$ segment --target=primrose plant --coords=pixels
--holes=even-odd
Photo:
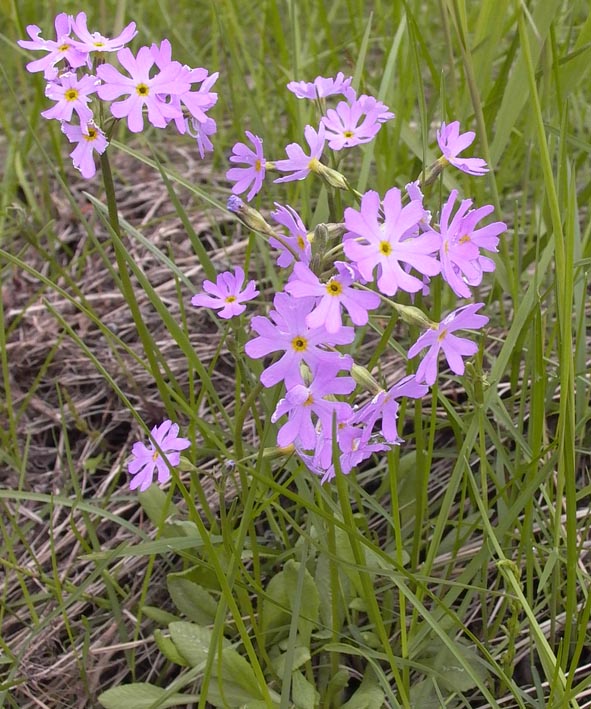
[[[290,82],[287,87],[298,100],[314,102],[319,112],[318,124],[304,127],[305,147],[295,142],[286,146],[286,158],[267,160],[260,137],[246,130],[247,143],[239,142],[233,146],[227,178],[233,185],[228,206],[248,227],[262,235],[275,254],[277,266],[288,274],[282,290],[276,293],[268,314],[254,316],[249,323],[252,336],[243,347],[252,360],[274,357],[259,376],[263,387],[282,387],[282,395],[271,418],[278,425],[277,444],[281,453],[294,453],[325,483],[339,472],[347,474],[369,457],[403,442],[397,431],[397,418],[402,398],[423,398],[437,379],[442,355],[453,374],[464,374],[464,360],[479,351],[475,340],[455,333],[480,330],[488,321],[480,303],[463,303],[436,323],[415,306],[397,302],[394,297],[429,293],[431,280],[439,276],[459,299],[467,299],[496,264],[486,253],[494,253],[506,225],[499,221],[483,224],[494,208],[490,205],[474,208],[471,199],[461,199],[453,189],[441,208],[439,218],[434,220],[425,195],[446,165],[477,177],[489,171],[484,159],[461,156],[474,140],[474,132],[461,132],[459,122],[442,123],[435,136],[442,156],[427,170],[425,179],[409,182],[403,190],[393,186],[382,197],[374,190],[358,194],[344,174],[329,166],[338,164],[341,152],[371,142],[394,115],[378,98],[356,92],[351,79],[340,73],[334,78],[317,77],[313,82]],[[94,153],[104,154],[112,127],[122,119],[133,134],[143,130],[146,122],[161,129],[172,122],[179,133],[195,137],[201,157],[213,148],[210,139],[217,126],[207,113],[218,99],[211,90],[219,74],[174,62],[169,40],[139,48],[135,54],[126,45],[138,34],[132,22],[114,39],[88,30],[84,11],[74,17],[62,12],[55,19],[55,40],[44,40],[37,25],[26,27],[30,39],[18,42],[23,48],[46,53],[26,66],[30,72],[44,72],[47,98],[55,103],[41,114],[49,120],[59,120],[66,138],[76,145],[70,157],[85,178],[95,175]],[[359,340],[359,330],[367,331],[372,319],[388,313],[424,330],[407,352],[410,362],[420,356],[415,372],[389,386],[382,386],[365,367],[342,349]],[[260,192],[269,173],[279,173],[276,184],[307,179],[312,173],[321,179],[330,193],[329,205],[341,204],[343,191],[351,203],[340,213],[331,213],[329,222],[309,229],[293,206],[275,203],[269,221],[237,195],[245,194],[248,203]],[[151,432],[151,449],[134,447],[129,465],[132,488],[147,489],[156,473],[159,483],[167,482],[188,440],[178,436],[178,427],[168,420]],[[203,284],[203,292],[192,297],[193,306],[211,308],[225,321],[243,315],[247,303],[260,293],[239,267]],[[105,60],[114,53],[120,68]]]
[[[494,210],[491,205],[473,209],[470,198],[458,202],[458,190],[452,191],[442,207],[439,221],[433,220],[423,193],[448,164],[472,176],[488,172],[485,160],[460,156],[476,137],[473,132],[461,133],[458,121],[441,125],[436,137],[442,156],[431,166],[423,183],[419,180],[407,184],[404,190],[392,186],[382,198],[372,189],[361,195],[353,189],[346,177],[325,163],[338,164],[339,152],[371,141],[394,114],[376,97],[357,94],[350,79],[339,73],[335,78],[317,77],[312,83],[292,82],[287,87],[298,99],[314,101],[320,112],[319,123],[304,127],[305,148],[295,142],[286,147],[287,159],[266,160],[261,138],[246,131],[251,147],[241,141],[233,147],[227,178],[234,183],[228,205],[250,228],[261,233],[275,251],[277,266],[289,270],[283,290],[275,294],[269,314],[253,316],[250,326],[253,336],[245,345],[245,353],[254,360],[276,355],[259,377],[263,386],[284,388],[271,420],[279,425],[276,444],[286,453],[295,451],[304,464],[325,483],[339,472],[347,474],[367,458],[402,442],[396,427],[401,398],[422,398],[437,380],[441,352],[453,374],[464,375],[464,360],[478,352],[477,342],[455,331],[479,331],[488,321],[480,303],[463,304],[435,323],[417,307],[392,300],[399,294],[429,294],[431,279],[440,276],[458,298],[471,298],[472,290],[494,266],[494,261],[482,252],[496,252],[500,234],[507,229],[503,222],[481,223]],[[339,349],[359,340],[359,329],[387,310],[424,331],[408,351],[409,361],[421,355],[416,372],[384,388],[365,367]],[[261,214],[236,196],[247,192],[248,202],[259,192],[269,172],[280,172],[277,183],[306,179],[312,173],[321,178],[330,192],[345,191],[354,203],[341,214],[330,214],[333,221],[309,231],[293,206],[277,204],[270,217],[277,227],[270,226]],[[236,290],[226,296],[226,303],[247,299]],[[219,274],[219,286],[222,291],[228,274]],[[335,97],[335,108],[327,108],[327,99]],[[203,296],[194,305],[208,305]]]

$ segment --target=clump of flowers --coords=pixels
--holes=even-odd
[[[47,82],[45,95],[56,104],[41,113],[44,118],[60,121],[63,132],[76,147],[70,154],[74,165],[86,179],[93,177],[96,171],[94,153],[101,154],[107,149],[110,134],[117,120],[125,119],[129,130],[135,134],[145,129],[145,120],[154,127],[164,128],[172,122],[181,134],[187,133],[195,138],[201,157],[214,148],[209,138],[216,130],[215,120],[206,114],[217,103],[217,94],[210,90],[219,75],[202,68],[191,68],[173,60],[170,42],[164,39],[160,45],[141,46],[135,54],[126,46],[137,34],[135,22],[128,24],[117,37],[109,38],[88,30],[86,14],[80,11],[75,17],[61,12],[55,19],[55,40],[42,39],[39,26],[29,25],[26,29],[30,39],[17,42],[25,49],[45,52],[45,56],[26,64],[29,72],[42,72]],[[122,70],[105,61],[110,53],[115,53]],[[108,103],[108,112],[100,108],[100,101]],[[99,115],[111,116],[101,121]]]
[[[382,197],[372,189],[361,195],[352,190],[346,177],[328,166],[327,151],[337,152],[369,143],[394,115],[385,104],[370,95],[357,95],[350,78],[340,74],[333,78],[318,77],[312,82],[291,82],[288,87],[298,99],[313,100],[321,112],[318,124],[304,128],[305,148],[294,142],[286,147],[287,158],[268,160],[260,136],[245,132],[254,150],[240,142],[235,145],[230,161],[244,165],[226,172],[234,193],[227,206],[250,228],[262,234],[277,251],[277,266],[288,270],[283,292],[276,293],[269,315],[254,315],[250,325],[253,337],[245,343],[245,353],[256,360],[276,356],[265,367],[259,379],[266,388],[280,386],[284,391],[271,418],[278,425],[277,444],[283,452],[296,451],[303,463],[325,483],[340,471],[346,474],[369,457],[403,442],[396,428],[401,399],[424,397],[438,378],[441,353],[453,374],[464,375],[464,360],[479,352],[476,342],[455,332],[481,330],[489,319],[478,312],[484,303],[464,303],[437,322],[409,303],[417,293],[428,294],[431,280],[439,275],[458,298],[471,298],[473,289],[496,264],[486,253],[496,253],[500,234],[508,228],[503,222],[481,223],[494,211],[491,205],[474,208],[471,199],[463,199],[456,208],[459,191],[453,190],[438,213],[428,207],[424,193],[449,164],[467,174],[482,175],[489,169],[483,159],[459,156],[474,141],[474,132],[460,133],[459,121],[441,125],[436,137],[443,155],[427,171],[425,181],[410,181],[404,191],[392,186]],[[377,316],[389,312],[424,331],[408,351],[409,370],[415,357],[422,355],[415,372],[388,386],[383,386],[343,348],[364,335],[357,331]],[[294,207],[279,204],[271,217],[278,227],[271,227],[259,212],[235,196],[247,192],[248,202],[262,189],[267,174],[281,172],[275,183],[302,180],[315,173],[330,189],[347,191],[355,204],[309,232]],[[336,107],[326,107],[332,96]],[[193,304],[206,304],[202,298]]]

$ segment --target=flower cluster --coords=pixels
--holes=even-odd
[[[39,26],[29,25],[27,30],[30,40],[20,40],[19,45],[26,49],[46,52],[45,56],[26,65],[29,72],[42,72],[47,82],[45,96],[56,103],[41,113],[43,117],[60,121],[64,133],[70,142],[77,144],[71,154],[74,165],[86,179],[95,175],[94,153],[102,154],[107,147],[111,123],[99,126],[98,100],[110,102],[110,114],[115,119],[126,119],[129,130],[135,133],[144,130],[144,115],[152,126],[163,128],[172,122],[181,134],[187,133],[196,139],[201,157],[213,148],[209,137],[216,131],[215,121],[206,114],[215,105],[218,95],[210,90],[219,76],[201,68],[192,68],[172,60],[170,41],[164,40],[158,45],[140,47],[135,55],[126,45],[137,35],[135,23],[131,23],[114,39],[88,30],[86,13],[80,12],[75,17],[61,12],[55,19],[55,40],[42,39]],[[123,71],[105,62],[107,53],[115,53]]]
[[[484,303],[463,304],[435,323],[415,307],[390,300],[400,294],[428,294],[431,279],[439,275],[458,298],[470,298],[486,272],[494,270],[494,261],[483,252],[496,253],[500,234],[508,228],[503,222],[481,223],[494,209],[489,205],[474,209],[469,198],[458,203],[458,190],[452,190],[435,220],[423,193],[448,164],[470,175],[482,175],[489,169],[483,159],[459,157],[474,140],[474,132],[461,133],[458,121],[440,126],[436,136],[442,155],[430,169],[424,182],[410,182],[403,191],[394,186],[382,197],[372,189],[361,196],[353,191],[345,177],[322,162],[326,149],[337,151],[372,141],[383,123],[395,117],[384,104],[369,95],[357,96],[350,79],[340,74],[334,78],[319,77],[310,83],[293,82],[287,86],[299,99],[314,100],[323,114],[317,126],[307,125],[304,132],[307,149],[293,143],[286,147],[287,159],[266,161],[261,138],[251,133],[246,134],[254,149],[237,142],[230,160],[246,166],[231,168],[226,175],[234,184],[228,205],[250,228],[264,234],[272,248],[277,249],[277,266],[290,269],[283,291],[276,293],[270,313],[251,318],[253,337],[245,345],[246,354],[256,360],[276,355],[259,377],[264,387],[282,386],[284,390],[271,419],[279,425],[277,443],[281,450],[295,450],[308,468],[327,482],[340,470],[346,474],[368,457],[402,442],[396,428],[401,398],[423,398],[438,377],[440,353],[453,373],[464,374],[464,359],[478,352],[476,343],[456,331],[480,330],[489,320],[479,312]],[[234,195],[248,191],[248,201],[261,189],[267,170],[284,173],[275,182],[303,179],[315,172],[332,189],[348,190],[358,204],[344,209],[341,222],[319,225],[310,233],[293,207],[277,204],[270,218],[286,231],[271,228],[258,212]],[[343,349],[363,336],[356,329],[367,325],[374,312],[385,306],[424,331],[408,351],[409,361],[423,353],[416,372],[385,388]],[[370,398],[356,405],[352,396],[358,385],[370,393]],[[326,109],[326,97],[342,95],[335,108]],[[207,304],[205,296],[196,296],[195,304]]]

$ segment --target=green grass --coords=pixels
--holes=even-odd
[[[590,707],[589,573],[590,419],[588,269],[591,262],[590,169],[591,21],[586,0],[379,2],[344,1],[100,2],[90,6],[9,0],[0,4],[0,154],[2,167],[0,199],[0,562],[5,582],[0,593],[0,707],[80,707],[105,705],[135,707],[195,706],[312,707]],[[397,115],[370,146],[352,151],[342,169],[358,190],[401,188],[436,158],[435,127],[455,118],[478,135],[472,154],[487,158],[493,169],[482,179],[447,170],[428,196],[435,212],[453,187],[509,224],[496,265],[476,294],[491,320],[464,378],[441,377],[425,401],[404,405],[400,419],[405,444],[324,486],[293,457],[272,454],[277,428],[269,421],[280,394],[258,384],[261,365],[243,357],[247,319],[234,327],[187,305],[203,279],[233,265],[246,265],[262,286],[256,306],[261,313],[282,281],[263,240],[225,211],[227,155],[246,128],[263,137],[267,157],[279,160],[288,142],[302,142],[304,125],[317,120],[313,107],[287,92],[286,82],[339,72],[354,76],[357,87],[382,99]],[[59,128],[43,120],[43,80],[23,68],[30,56],[15,44],[32,22],[49,37],[55,13],[81,11],[107,35],[133,19],[139,24],[135,47],[170,37],[175,59],[219,72],[215,153],[202,163],[189,139],[153,129],[134,137],[119,129],[108,152],[120,220],[99,178],[85,183],[72,169]],[[130,494],[125,465],[132,444],[167,416],[194,442],[168,487]],[[419,332],[390,317],[375,318],[355,356],[383,383],[406,372],[403,354]],[[296,207],[311,228],[330,214],[325,188],[310,179],[285,185],[267,184],[253,204],[267,215],[275,200]],[[437,288],[419,305],[435,319],[456,306],[450,290]]]

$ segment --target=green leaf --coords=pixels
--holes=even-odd
[[[208,693],[208,701],[215,704],[216,694],[219,690],[219,698],[234,706],[231,702],[236,702],[235,706],[239,706],[250,700],[259,700],[263,698],[263,694],[259,686],[253,670],[248,661],[232,648],[227,648],[222,651],[221,676],[219,680],[214,678],[210,685]],[[214,663],[213,673],[217,673],[219,667]],[[225,706],[222,702],[219,706]]]
[[[296,709],[310,709],[319,705],[320,695],[316,689],[299,670],[292,673],[292,698]]]
[[[180,621],[180,618],[169,612],[161,609],[161,608],[149,605],[146,605],[141,608],[143,614],[163,627],[167,627],[170,622]]]
[[[296,646],[294,649],[291,666],[292,670],[296,670],[312,658],[308,647],[300,646]],[[285,675],[285,667],[286,653],[282,653],[277,657],[272,660],[272,666],[277,675],[281,677]]]
[[[187,616],[190,620],[202,625],[208,625],[213,623],[216,613],[217,607],[217,603],[211,595],[199,585],[187,578],[187,572],[173,573],[167,576],[167,584],[170,595],[175,605],[181,613]]]
[[[151,485],[145,492],[138,492],[138,500],[152,523],[157,527],[161,525],[164,520],[176,515],[178,508],[169,500],[167,495],[161,488],[156,485]]]
[[[279,635],[286,636],[288,632],[292,609],[295,603],[295,595],[298,585],[298,578],[300,563],[290,559],[285,565],[284,569],[271,579],[267,588],[267,593],[262,605],[263,615],[263,632],[279,630],[284,631]],[[309,645],[312,629],[318,625],[320,601],[317,587],[311,574],[305,568],[298,623],[298,628],[302,645]]]
[[[468,691],[478,686],[478,680],[485,684],[488,678],[488,672],[474,649],[457,641],[453,651],[446,646],[442,646],[440,650],[431,658],[422,659],[422,665],[433,668],[437,673],[437,681],[443,686],[451,691],[463,692]],[[468,673],[460,663],[458,655],[462,657],[472,670],[473,676]]]
[[[147,683],[135,683],[112,688],[98,696],[98,700],[105,709],[140,709],[150,709],[154,707],[161,709],[187,705],[198,701],[199,697],[194,695],[175,694],[164,699],[167,692],[166,690]]]
[[[154,639],[159,650],[167,659],[175,664],[182,666],[188,666],[189,664],[180,653],[172,640],[169,636],[165,636],[161,630],[156,629],[154,633]]]
[[[435,689],[432,678],[428,678],[412,685],[410,692],[411,707],[414,709],[441,709],[441,703]]]
[[[342,709],[382,709],[385,702],[385,694],[379,684],[374,672],[369,667],[364,676],[361,684],[350,699],[342,707]]]
[[[205,662],[210,649],[211,638],[212,634],[211,630],[189,622],[180,621],[169,624],[169,631],[172,639],[179,652],[193,668]],[[227,647],[229,644],[227,640],[223,638],[223,642]]]

